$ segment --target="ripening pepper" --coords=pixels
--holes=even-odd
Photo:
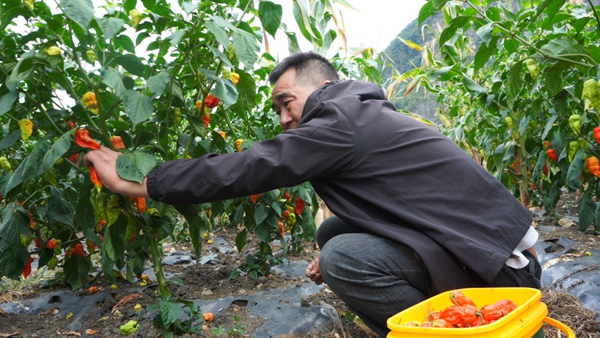
[[[252,194],[251,197],[251,201],[255,204],[258,200],[260,198],[260,194]]]
[[[89,136],[89,132],[87,129],[83,128],[79,128],[75,133],[75,141],[80,147],[85,148],[89,148],[95,150],[100,149],[101,147],[99,143],[94,140]]]
[[[433,327],[444,328],[450,328],[454,327],[449,323],[445,320],[440,318],[431,322],[431,326]]]
[[[578,150],[580,145],[578,141],[571,141],[569,142],[568,151],[568,158],[569,162],[572,162]]]
[[[600,160],[596,157],[594,156],[586,158],[586,162],[587,166],[590,171],[594,176],[599,177],[600,177]]]
[[[53,56],[57,56],[62,54],[60,53],[62,53],[60,48],[56,46],[51,46],[44,50],[47,55],[52,57]]]
[[[31,120],[27,119],[21,119],[18,123],[19,127],[21,131],[21,137],[25,142],[32,135],[33,131],[33,123]]]
[[[237,73],[233,72],[230,74],[230,78],[234,85],[237,85],[239,83],[240,75]]]
[[[67,256],[71,256],[74,254],[84,257],[88,256],[87,255],[85,252],[81,243],[78,243],[74,245],[73,244],[65,251],[65,255]]]
[[[82,100],[83,104],[87,107],[89,111],[95,114],[98,114],[98,105],[96,96],[94,92],[87,92],[83,95]]]
[[[6,156],[1,156],[0,159],[0,167],[5,170],[9,172],[12,172],[13,170],[11,165],[8,160]]]
[[[146,200],[144,197],[137,197],[135,198],[136,204],[136,209],[137,209],[139,213],[144,213],[146,210],[147,209]]]
[[[135,9],[133,9],[129,11],[129,13],[131,17],[131,25],[133,28],[137,28],[138,25],[141,20],[142,16],[142,14],[139,10]]]
[[[549,157],[552,161],[556,162],[558,161],[558,157],[555,150],[551,148],[547,150],[547,153]]]
[[[531,58],[526,60],[526,65],[527,69],[530,74],[534,79],[538,77],[540,72],[540,70],[534,59],[533,61]]]
[[[209,93],[204,100],[204,102],[205,106],[212,109],[218,106],[220,102],[220,99],[216,97],[211,93]]]
[[[204,124],[204,129],[206,130],[208,127],[210,123],[211,118],[210,114],[206,114],[208,115],[202,115],[201,118]]]
[[[226,133],[224,131],[220,131],[218,132],[225,141],[226,139]]]
[[[285,233],[285,228],[284,224],[283,219],[279,219],[278,222],[278,226],[280,233],[279,233],[282,238],[284,237]]]
[[[244,141],[243,139],[237,139],[235,142],[236,150],[237,148],[238,152],[242,152],[242,148],[241,147]]]
[[[97,173],[94,166],[92,165],[91,165],[87,168],[89,169],[90,179],[98,192],[99,193],[101,192],[103,185],[103,184]]]
[[[34,0],[24,0],[24,2],[28,7],[30,10],[34,10]]]
[[[121,136],[115,135],[110,138],[110,140],[116,150],[121,149],[126,149],[126,148],[123,141]]]
[[[582,119],[580,115],[576,114],[574,114],[570,116],[568,121],[571,128],[575,133],[576,134],[580,134],[581,130],[581,123]]]
[[[289,231],[290,230],[295,226],[296,222],[296,215],[293,213],[289,213],[286,218],[286,222],[288,226]]]

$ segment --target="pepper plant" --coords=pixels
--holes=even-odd
[[[139,182],[156,165],[165,161],[202,156],[210,152],[225,153],[247,150],[255,142],[272,137],[281,132],[276,115],[270,111],[270,87],[266,78],[277,60],[270,54],[268,45],[279,31],[287,36],[291,52],[298,50],[298,38],[281,22],[282,6],[270,1],[181,1],[171,4],[162,0],[152,1],[92,2],[88,0],[62,0],[57,2],[0,0],[0,151],[0,276],[17,279],[30,273],[32,261],[37,260],[38,268],[56,269],[58,278],[75,289],[85,287],[90,280],[93,263],[99,260],[102,274],[111,281],[122,278],[132,281],[144,272],[146,260],[151,259],[158,282],[157,322],[169,334],[197,329],[191,321],[181,322],[182,312],[193,318],[197,313],[192,304],[171,295],[161,267],[161,241],[185,233],[199,259],[203,235],[214,227],[229,227],[238,231],[236,242],[239,251],[245,246],[247,235],[252,232],[260,239],[259,249],[240,270],[255,278],[269,272],[270,265],[279,261],[272,251],[271,242],[278,239],[285,251],[289,249],[284,232],[291,234],[293,249],[299,240],[313,239],[315,230],[313,215],[318,205],[314,191],[307,185],[285,188],[251,196],[201,205],[173,206],[142,198],[126,198],[104,189],[93,168],[83,167],[82,158],[86,151],[103,145],[122,152],[118,162],[118,172],[123,178]],[[334,24],[336,0],[311,2],[294,0],[295,19],[301,31],[318,51],[325,52],[343,28]]]
[[[580,191],[579,210],[580,230],[585,231],[594,223],[596,230],[600,230],[600,205],[594,201],[600,193],[599,179],[595,169],[589,170],[585,162],[593,163],[600,154],[600,138],[594,138],[594,130],[600,123],[598,112],[598,80],[600,17],[597,9],[590,0],[575,5],[565,0],[516,0],[501,2],[482,0],[451,1],[447,0],[430,0],[422,8],[419,15],[419,23],[439,12],[443,12],[443,27],[440,31],[427,27],[436,34],[435,42],[423,48],[424,66],[408,71],[403,77],[411,80],[406,91],[421,86],[438,94],[439,114],[443,123],[442,130],[490,171],[526,205],[541,204],[549,210],[554,210],[562,190]]]

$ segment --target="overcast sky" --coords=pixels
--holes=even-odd
[[[425,4],[425,0],[348,0],[346,1],[356,9],[350,9],[340,5],[338,7],[342,12],[344,20],[349,48],[360,47],[373,47],[378,53],[386,48],[389,44],[403,28],[413,20],[417,18],[421,7]],[[292,1],[288,0],[272,0],[282,5],[284,11],[282,20],[287,24],[289,28],[296,27],[292,11]],[[287,43],[283,46],[274,46],[281,53],[287,54]],[[277,41],[288,41],[283,35],[280,39],[279,35]],[[299,38],[302,39],[300,33],[298,33]],[[306,47],[301,45],[301,47],[310,48],[310,46]],[[272,45],[275,42],[269,41]]]

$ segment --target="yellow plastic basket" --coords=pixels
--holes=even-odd
[[[387,338],[409,338],[416,337],[439,338],[451,336],[464,336],[470,338],[496,338],[500,337],[521,338],[529,338],[535,335],[541,328],[544,322],[558,328],[570,338],[576,337],[573,332],[568,326],[547,316],[548,312],[547,305],[540,301],[542,294],[540,290],[529,288],[468,288],[460,290],[467,296],[472,299],[477,307],[482,307],[486,305],[495,303],[502,299],[509,299],[515,302],[517,308],[494,323],[470,328],[438,328],[405,326],[407,322],[415,321],[424,322],[430,312],[440,311],[453,304],[450,299],[450,291],[439,294],[413,306],[389,318],[387,322],[388,327],[391,331]]]

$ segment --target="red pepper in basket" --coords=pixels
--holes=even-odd
[[[458,306],[470,305],[475,306],[474,302],[469,298],[470,297],[465,296],[463,292],[459,290],[454,290],[456,291],[451,292],[450,297],[453,303]]]
[[[497,320],[502,317],[514,310],[517,307],[513,301],[506,299],[504,299],[499,301],[494,304],[484,306],[480,311],[481,314],[485,323],[489,323],[489,322]]]

